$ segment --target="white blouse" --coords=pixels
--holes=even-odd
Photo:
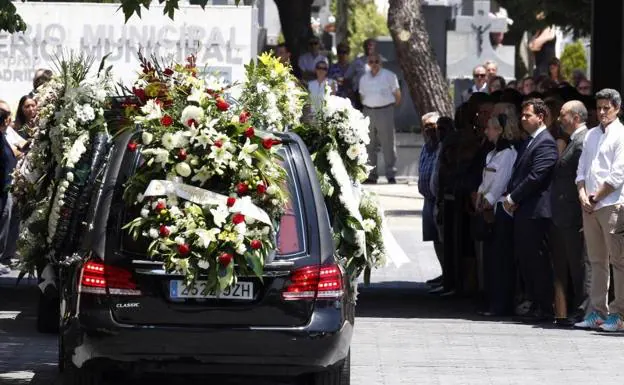
[[[513,172],[513,167],[517,156],[517,152],[512,146],[501,151],[493,150],[489,152],[486,158],[486,164],[483,171],[483,177],[481,185],[479,187],[478,192],[483,195],[490,205],[494,206],[497,202],[502,201],[503,196]]]

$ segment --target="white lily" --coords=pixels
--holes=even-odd
[[[218,226],[218,227],[222,227],[225,223],[227,219],[227,218],[230,214],[228,207],[225,205],[221,204],[216,207],[216,209],[210,209],[211,214],[212,212],[214,224]]]
[[[249,138],[247,138],[245,143],[239,154],[238,159],[239,160],[244,161],[247,165],[251,167],[252,165],[252,159],[251,154],[255,152],[258,148],[258,144],[252,144]]]

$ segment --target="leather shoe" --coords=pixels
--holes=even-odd
[[[397,183],[395,178],[388,178],[388,184],[395,184]]]
[[[434,295],[439,295],[445,292],[445,288],[441,285],[440,286],[430,289],[428,293]]]
[[[553,324],[555,327],[564,328],[570,328],[574,327],[575,321],[569,318],[555,318]]]
[[[427,285],[435,285],[440,284],[443,280],[443,276],[441,275],[437,277],[427,281],[426,282]]]
[[[531,324],[538,324],[548,322],[552,322],[553,318],[552,314],[547,313],[539,309],[537,310],[529,311],[526,315],[520,316],[515,317],[514,320],[524,323]]]

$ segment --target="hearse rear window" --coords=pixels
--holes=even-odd
[[[287,185],[288,183],[288,201],[285,208],[285,212],[281,219],[277,240],[277,258],[285,258],[299,254],[305,251],[305,242],[304,225],[300,187],[295,181],[295,176],[291,159],[288,152],[282,149],[281,154],[285,160],[283,166],[287,172],[288,176]],[[144,258],[145,252],[150,242],[149,238],[141,237],[135,241],[127,231],[123,231],[122,240],[120,250],[122,253]],[[140,213],[141,206],[135,206],[126,211],[124,217],[124,224],[141,214]]]

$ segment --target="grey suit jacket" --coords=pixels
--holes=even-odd
[[[576,135],[570,142],[560,156],[555,168],[552,182],[551,191],[552,220],[554,224],[560,227],[567,227],[582,228],[582,211],[578,197],[578,192],[575,180],[580,156],[582,152],[584,139],[587,133],[587,127]]]

